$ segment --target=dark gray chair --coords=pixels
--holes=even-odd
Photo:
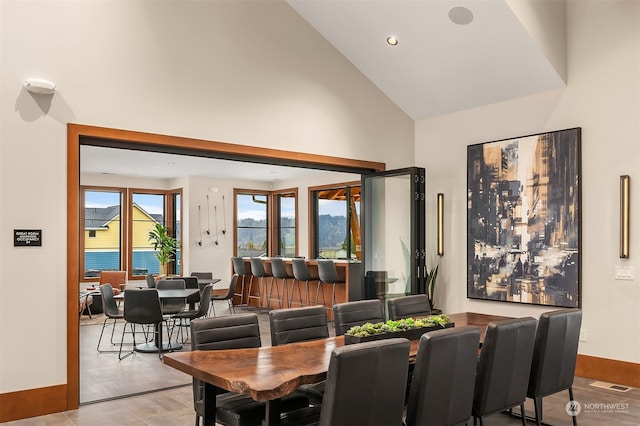
[[[200,286],[199,283],[198,278],[194,276],[183,276],[185,277],[172,278],[175,279],[180,279],[185,281],[185,289],[200,289],[205,286]],[[201,298],[201,291],[187,297],[186,301],[189,310],[195,309],[195,305],[200,302]]]
[[[287,297],[287,280],[294,277],[287,272],[285,263],[282,258],[270,258],[271,270],[271,280],[266,295],[267,310],[270,308],[270,302],[273,301],[277,302],[279,309],[283,309],[283,302]],[[276,279],[283,279],[283,285],[282,287],[284,295],[281,295]],[[273,295],[275,287],[275,298]]]
[[[317,262],[319,280],[323,283],[331,284],[332,288],[332,297],[330,305],[326,309],[330,311],[336,303],[336,286],[339,284],[345,284],[345,280],[340,278],[337,272],[334,261],[329,259],[319,259]],[[318,291],[322,291],[321,287],[319,284]],[[318,301],[318,292],[316,298],[316,304]],[[324,292],[323,295],[324,300]]]
[[[427,316],[431,313],[429,301],[427,295],[423,294],[419,294],[415,295],[410,295],[389,299],[387,302],[389,320],[396,320],[421,316]]]
[[[191,321],[203,317],[207,315],[211,304],[212,296],[213,284],[208,284],[199,291],[201,301],[196,309],[182,311],[174,314],[173,318],[178,329],[179,336],[182,335],[182,343],[186,342],[187,338],[183,334],[182,329],[189,326]]]
[[[269,314],[271,341],[272,346],[276,346],[289,343],[319,339],[329,337],[326,313],[321,306],[306,307],[272,310]]]
[[[148,288],[155,288],[156,284],[156,281],[154,276],[152,275],[154,274],[147,274],[146,276],[146,280]]]
[[[582,316],[582,311],[578,309],[563,309],[544,313],[540,316],[536,333],[531,370],[527,393],[527,397],[532,398],[534,402],[535,419],[537,426],[541,424],[543,415],[542,404],[542,398],[564,390],[568,390],[569,400],[573,402],[573,384]],[[572,416],[574,426],[577,424],[576,416]]]
[[[264,278],[271,277],[271,274],[267,273],[264,267],[262,258],[258,257],[250,257],[251,271],[251,276],[248,288],[247,311],[250,307],[250,303],[251,299],[256,299],[257,301],[258,312],[260,312],[262,307],[263,283]],[[254,278],[257,278],[257,293],[255,292],[252,293],[253,288],[253,284]]]
[[[192,272],[190,275],[190,276],[202,279],[213,279],[213,273],[211,272]]]
[[[101,340],[108,321],[112,327],[110,343],[113,345],[118,344],[113,341],[116,325],[119,320],[124,320],[124,315],[122,309],[119,308],[114,297],[113,287],[109,284],[103,284],[99,288],[103,304],[103,310],[105,317],[97,346],[97,352],[117,352],[114,350],[100,350]]]
[[[303,258],[292,258],[292,270],[295,280],[298,281],[298,286],[303,280],[305,283],[305,288],[304,292],[306,295],[307,306],[311,306],[312,302],[310,296],[309,281],[318,281],[319,277],[312,275],[309,270],[306,260]],[[318,283],[319,287],[322,284]]]
[[[471,417],[480,334],[480,328],[467,326],[427,332],[421,337],[410,387],[405,426],[452,426],[466,423]]]
[[[342,335],[352,327],[369,323],[377,323],[385,321],[384,306],[382,302],[378,299],[365,300],[341,303],[333,306],[333,311],[335,323],[335,335]]]
[[[228,302],[229,312],[231,314],[235,314],[235,308],[232,302],[233,297],[235,296],[235,292],[237,287],[237,283],[239,278],[239,274],[234,274],[231,279],[229,285],[228,290],[225,294],[221,295],[215,295],[211,296],[211,309],[215,317],[215,312],[214,301],[221,301],[225,300]]]
[[[232,262],[234,273],[241,277],[241,285],[239,291],[235,290],[234,293],[234,297],[239,297],[239,302],[236,306],[246,306],[244,291],[245,291],[245,277],[247,274],[244,258],[240,257],[232,257]]]
[[[524,413],[524,403],[526,396],[532,359],[537,322],[534,318],[526,317],[492,322],[488,324],[478,364],[475,386],[473,407],[474,425],[478,419],[482,426],[482,418],[496,413],[511,409],[516,406],[520,406],[521,412]],[[525,417],[523,416],[521,425],[525,426]]]
[[[184,310],[186,306],[186,298],[163,298],[162,302],[162,306],[163,314],[168,315],[173,315]],[[156,285],[156,289],[180,289],[184,290],[186,287],[186,282],[182,279],[170,279],[168,280],[159,280]]]
[[[123,317],[126,322],[124,327],[130,326],[133,337],[133,346],[135,349],[136,343],[135,325],[140,325],[153,326],[158,348],[158,356],[162,359],[162,325],[164,318],[160,301],[157,290],[144,288],[142,289],[124,289],[124,302]],[[122,357],[122,348],[124,341],[124,332],[123,332],[118,356],[120,360],[134,353],[133,350]]]
[[[257,315],[251,313],[247,314],[220,317],[202,318],[191,321],[191,350],[216,350],[227,349],[256,348],[261,346],[260,332]],[[230,392],[226,392],[216,395],[216,423],[229,426],[260,425],[265,417],[266,402],[262,401],[256,401],[247,395]],[[199,426],[200,418],[204,413],[204,385],[200,380],[193,378],[193,386],[194,408],[196,415],[195,425]],[[282,399],[282,407],[283,411],[299,409],[308,406],[308,400],[300,395],[293,394]]]
[[[407,339],[388,339],[344,346],[334,349],[331,355],[327,376],[324,398],[321,405],[295,411],[283,415],[283,424],[314,424],[336,426],[376,426],[401,425],[403,414],[410,345]]]

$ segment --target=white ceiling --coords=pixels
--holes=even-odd
[[[287,0],[288,4],[411,118],[418,120],[560,88],[565,84],[547,57],[552,49],[559,48],[564,51],[564,24],[564,0],[552,0],[544,2],[532,0]],[[458,25],[449,18],[451,9],[463,7],[470,11],[474,19],[467,25]],[[396,46],[387,45],[386,40],[391,34],[399,40]],[[550,49],[542,43],[551,36],[559,36],[549,44],[557,44]]]
[[[564,0],[402,0],[287,0],[288,4],[410,117],[419,120],[563,87],[564,60]],[[168,178],[191,175],[269,181],[288,179],[311,172],[304,169],[254,164],[240,168],[238,162],[84,146],[82,150],[81,167],[83,172],[118,174]],[[452,10],[470,13],[473,19],[466,25],[455,24],[450,17]],[[389,46],[385,40],[391,34],[400,41],[396,46]]]

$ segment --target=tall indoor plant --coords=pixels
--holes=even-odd
[[[154,249],[158,260],[160,264],[160,275],[166,275],[168,263],[174,260],[177,248],[177,240],[169,234],[168,228],[160,223],[156,223],[154,228],[149,231],[148,238]]]
[[[441,310],[434,307],[434,295],[436,282],[438,273],[439,265],[436,266],[427,271],[426,278],[426,294],[428,298],[432,314],[439,314],[443,312]]]

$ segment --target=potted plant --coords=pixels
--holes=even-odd
[[[345,334],[345,344],[359,343],[374,340],[398,337],[402,337],[411,340],[419,339],[421,335],[426,332],[438,329],[453,327],[455,324],[446,315],[442,314],[417,319],[411,318],[396,320],[389,320],[385,322],[374,323],[367,323],[363,325],[351,327]]]
[[[150,241],[155,251],[158,260],[160,264],[160,275],[163,276],[167,274],[167,267],[168,263],[174,260],[178,244],[176,239],[170,235],[167,227],[157,222],[155,226],[148,234],[148,241]]]
[[[428,298],[432,314],[436,315],[438,314],[442,314],[442,310],[435,308],[434,303],[434,294],[437,277],[438,273],[439,265],[432,268],[427,272],[426,277],[426,286],[425,290]]]

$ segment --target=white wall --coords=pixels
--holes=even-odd
[[[445,306],[445,311],[473,311],[518,316],[538,316],[545,308],[497,302],[474,301],[466,298],[466,251],[466,145],[572,127],[582,127],[582,286],[583,328],[587,329],[587,341],[580,343],[579,352],[587,355],[640,363],[640,276],[640,236],[638,224],[640,165],[640,4],[636,1],[567,1],[568,78],[566,89],[461,112],[416,123],[416,163],[427,167],[430,223],[435,223],[435,193],[445,193],[445,256],[440,259],[441,267],[436,297],[437,306]],[[631,175],[631,259],[619,259],[619,175]],[[633,266],[637,277],[631,281],[614,280],[615,265]],[[435,252],[435,227],[429,226],[429,251]]]
[[[0,94],[0,196],[0,378],[0,393],[66,383],[66,122],[93,125],[384,162],[391,168],[410,166],[413,162],[414,123],[282,1],[149,2],[145,1],[5,1],[0,2]],[[56,83],[57,91],[51,99],[36,99],[21,87],[30,76],[48,79]],[[39,248],[13,248],[12,230],[21,228],[43,229],[43,245]],[[28,310],[46,315],[47,321],[24,314],[25,289],[29,295]],[[34,341],[48,353],[23,349],[32,347]],[[195,260],[188,268],[201,267]],[[193,192],[194,200],[203,193]]]

